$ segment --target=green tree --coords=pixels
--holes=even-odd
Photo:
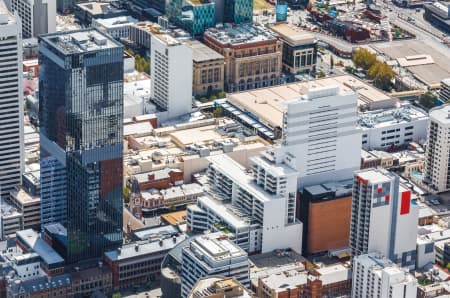
[[[368,50],[364,48],[359,48],[354,52],[352,61],[357,68],[361,68],[366,71],[370,69],[377,60],[376,59],[376,55],[372,53]]]
[[[131,190],[127,187],[126,186],[123,190],[123,195],[125,203],[129,203],[130,191]]]
[[[435,106],[435,101],[437,97],[432,93],[430,92],[426,92],[420,96],[419,99],[419,103],[426,108],[430,109],[431,108]]]
[[[220,91],[217,95],[217,98],[221,99],[226,97],[226,93],[224,91]]]
[[[395,77],[395,74],[391,67],[385,63],[378,61],[374,62],[367,72],[368,77],[372,79],[374,83],[374,85],[381,89],[388,91],[391,87],[393,78]]]
[[[135,57],[135,67],[137,71],[141,72],[145,72],[149,74],[150,72],[150,65],[149,61],[148,61],[144,58],[137,54]]]
[[[326,75],[323,71],[319,71],[317,74],[317,75],[318,78],[322,78],[326,76]]]
[[[213,112],[213,116],[216,118],[221,117],[223,112],[223,108],[219,106],[220,107],[215,108],[215,110]]]
[[[333,69],[334,67],[334,58],[331,54],[330,56],[330,69]]]

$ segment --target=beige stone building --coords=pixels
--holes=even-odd
[[[208,94],[212,91],[224,91],[224,57],[212,49],[197,40],[193,40],[186,43],[192,50],[193,62],[193,86],[192,90],[194,96],[204,96]]]
[[[219,53],[224,56],[225,64],[225,91],[231,92],[247,90],[274,85],[278,85],[281,72],[282,62],[282,43],[271,31],[264,27],[245,24],[247,25],[230,26],[230,25],[220,28],[211,28],[204,33],[204,40],[205,44]]]

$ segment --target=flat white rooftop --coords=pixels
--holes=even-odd
[[[448,104],[433,108],[429,113],[430,119],[436,120],[443,124],[450,124],[450,105]]]
[[[40,38],[64,54],[84,53],[94,51],[121,47],[123,46],[110,37],[93,28],[89,28],[87,29],[83,29],[71,31],[59,32],[41,35]]]
[[[368,181],[372,184],[377,184],[391,181],[393,177],[387,170],[381,169],[368,169],[370,170],[366,170],[358,172],[357,171],[357,176],[363,179]]]
[[[404,105],[398,108],[370,111],[358,114],[358,124],[363,130],[367,129],[385,127],[421,120],[427,120],[428,116],[426,112],[412,105],[408,104],[409,105]]]

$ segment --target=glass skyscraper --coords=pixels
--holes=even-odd
[[[243,23],[252,23],[253,17],[253,0],[221,0],[225,2],[224,3],[225,8],[224,9],[224,22],[240,24]]]
[[[101,256],[104,250],[116,247],[122,243],[122,222],[123,202],[122,198],[123,94],[123,47],[116,41],[94,29],[84,29],[76,31],[61,32],[39,36],[39,82],[41,153],[44,175],[48,183],[43,184],[41,191],[47,194],[42,203],[42,217],[51,218],[65,208],[50,200],[65,200],[66,220],[55,217],[55,221],[66,221],[67,233],[67,262],[71,263]]]

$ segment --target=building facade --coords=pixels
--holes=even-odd
[[[409,105],[404,105],[398,108],[372,111],[365,112],[358,115],[358,125],[362,130],[362,148],[366,150],[385,149],[403,147],[410,143],[415,142],[423,144],[426,140],[427,136],[428,118],[427,113],[419,108]]]
[[[375,252],[380,252],[395,263],[405,267],[414,269],[416,260],[416,249],[418,214],[418,207],[411,195],[411,191],[406,189],[399,184],[399,177],[383,169],[369,169],[355,172],[353,186],[352,211],[350,231],[350,245],[353,256]]]
[[[449,78],[441,81],[441,87],[439,91],[439,99],[444,103],[446,103],[450,101],[450,78]]]
[[[105,249],[116,247],[122,243],[122,219],[123,205],[122,192],[123,108],[123,47],[113,39],[94,29],[87,29],[40,36],[39,60],[40,66],[39,84],[40,96],[40,125],[41,159],[54,158],[66,169],[67,237],[67,262],[71,263],[95,257],[100,257]],[[42,192],[46,191],[43,184]]]
[[[264,253],[279,249],[290,248],[299,253],[301,252],[302,240],[302,223],[295,219],[296,193],[296,172],[283,164],[274,164],[264,156],[252,158],[252,175],[247,174],[244,168],[226,155],[209,158],[210,163],[207,173],[213,196],[199,197],[196,205],[187,206],[187,224],[189,229],[202,231],[206,230],[223,231],[229,232],[229,238],[246,251],[250,253],[260,252]]]
[[[201,278],[195,285],[188,297],[189,298],[214,298],[218,297],[233,298],[251,298],[251,292],[247,289],[235,279],[231,277],[225,277],[216,276]]]
[[[104,257],[105,262],[112,268],[112,283],[114,289],[121,289],[131,287],[139,283],[145,283],[159,279],[161,272],[161,264],[164,258],[169,251],[182,241],[186,239],[186,235],[173,235],[162,232],[160,238],[154,237],[155,234],[148,236],[146,240],[124,245],[115,250],[105,252]]]
[[[352,180],[339,183],[327,183],[305,187],[299,194],[299,201],[297,207],[299,211],[298,218],[303,222],[303,251],[307,254],[318,254],[342,248],[348,246],[350,231],[351,205],[352,198],[351,194],[352,190]]]
[[[224,57],[202,43],[195,40],[187,43],[188,46],[192,49],[193,59],[193,81],[192,86],[193,96],[199,97],[202,96],[206,96],[214,91],[216,92],[223,91],[224,87]]]
[[[248,287],[250,283],[249,278],[249,263],[247,253],[229,240],[225,234],[220,232],[207,235],[200,236],[190,241],[189,245],[182,248],[181,291],[181,297],[186,298],[200,278],[212,275],[220,275],[226,277],[233,277],[243,285]]]
[[[167,118],[173,118],[190,113],[192,109],[192,50],[169,35],[163,34],[153,34],[151,40],[151,94],[151,98],[158,107],[160,109],[167,112]]]
[[[120,39],[129,39],[130,29],[133,24],[137,23],[137,20],[130,16],[120,16],[120,17],[104,19],[93,19],[91,25],[91,26],[96,28],[101,31],[108,34],[115,39],[119,40]]]
[[[7,235],[12,235],[18,231],[23,229],[23,214],[16,211],[16,209],[9,205],[3,203],[0,209],[0,239],[5,239]]]
[[[0,7],[0,91],[0,154],[2,157],[0,160],[0,199],[8,199],[10,191],[14,190],[16,186],[20,185],[24,166],[23,129],[23,97],[22,74],[22,34],[21,23],[19,17],[10,14],[3,0],[0,0]]]
[[[297,27],[292,26],[285,24],[278,24],[270,27],[280,38],[283,42],[283,50],[282,59],[284,72],[294,75],[304,72],[310,72],[315,69],[317,61],[317,41],[314,35],[301,30]]]
[[[67,182],[67,174],[64,166],[54,157],[49,156],[47,157],[42,157],[40,163],[40,170],[41,192],[40,196],[41,200],[41,221],[42,229],[46,224],[59,223],[63,225],[67,225],[67,201],[66,203],[67,190],[66,186]]]
[[[358,298],[373,297],[389,298],[390,297],[416,297],[417,293],[417,281],[414,276],[406,272],[379,253],[372,253],[355,257],[353,260],[352,297]]]
[[[215,13],[215,1],[211,0],[198,1],[194,0],[173,0],[167,2],[166,13],[170,21],[176,24],[194,36],[200,36],[207,29],[215,26],[216,22]]]
[[[41,34],[56,32],[56,0],[11,0],[11,10],[19,15],[22,21],[22,30],[24,38],[36,37]]]
[[[450,141],[447,136],[450,129],[450,105],[443,105],[430,110],[429,114],[428,139],[428,144],[426,150],[425,175],[425,180],[434,191],[439,192],[450,190],[450,175],[449,171],[450,155]]]
[[[274,148],[274,156],[278,155],[288,164],[299,172],[298,179],[299,188],[331,181],[351,179],[355,170],[359,170],[361,149],[361,131],[356,128],[357,122],[357,105],[358,95],[351,90],[335,86],[310,88],[306,95],[294,100],[287,101],[284,107],[285,111],[283,115],[283,145]]]
[[[276,38],[270,30],[259,26],[247,25],[241,25],[233,26],[227,25],[219,29],[216,28],[207,30],[204,34],[204,40],[205,44],[223,56],[225,60],[224,81],[225,88],[227,92],[241,91],[270,86],[278,84],[281,72],[282,54],[282,42]]]
[[[449,3],[442,1],[437,1],[433,3],[428,3],[424,4],[424,13],[423,15],[424,19],[431,23],[435,26],[448,33],[450,32],[450,14]]]
[[[219,19],[218,22],[241,24],[244,23],[252,23],[253,19],[253,0],[216,0],[217,4],[215,5],[223,5],[223,11],[222,7],[218,8],[220,12],[223,12],[224,19],[222,20]]]
[[[41,207],[40,200],[39,196],[34,196],[29,194],[22,188],[18,188],[10,193],[10,202],[23,216],[23,228],[26,229],[31,228],[37,230],[39,230],[41,226],[41,218],[40,220],[41,212]]]

